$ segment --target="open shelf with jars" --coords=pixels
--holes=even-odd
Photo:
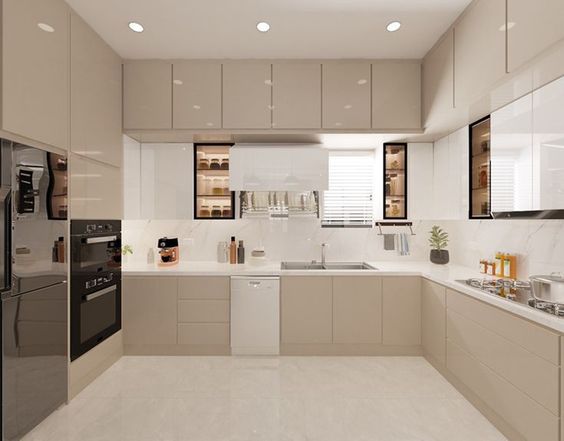
[[[407,143],[386,143],[384,146],[384,198],[385,202],[384,207],[384,219],[407,219]]]
[[[489,116],[470,125],[470,135],[469,139],[470,157],[470,193],[469,197],[470,203],[470,208],[469,219],[487,219],[491,218],[491,161],[490,138],[490,118]]]
[[[67,158],[53,153],[48,153],[47,157],[49,177],[49,185],[47,193],[47,198],[48,202],[47,206],[48,218],[54,220],[66,220],[68,216],[68,191]]]
[[[194,177],[195,181],[194,188],[195,201],[194,214],[194,219],[234,219],[235,196],[235,192],[230,191],[229,178],[229,155],[231,144],[194,144]]]

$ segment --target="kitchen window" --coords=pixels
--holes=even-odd
[[[322,227],[372,227],[374,217],[373,194],[374,170],[374,152],[330,152],[329,159],[329,190],[324,192],[323,199],[323,208]]]

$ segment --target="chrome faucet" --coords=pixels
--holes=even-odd
[[[322,266],[325,266],[326,260],[326,249],[328,248],[329,244],[325,243],[322,243],[321,246],[321,262]]]

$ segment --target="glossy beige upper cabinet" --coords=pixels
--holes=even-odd
[[[295,63],[283,63],[273,64],[273,103],[273,112],[272,127],[278,129],[321,129],[321,63],[303,63],[297,62]]]
[[[554,43],[564,38],[564,2],[560,0],[544,0],[540,1],[522,0],[508,0],[507,16],[508,20],[508,67],[511,72],[546,49]]]
[[[2,73],[3,86],[2,91],[3,129],[10,132],[63,149],[68,149],[69,117],[69,8],[63,0],[3,0],[2,21],[3,48]]]
[[[441,122],[452,110],[454,106],[454,33],[451,29],[434,49],[428,54],[423,63],[422,68],[422,78],[423,122],[425,127],[432,126]]]
[[[72,153],[71,157],[70,184],[70,210],[72,219],[122,219],[123,215],[122,186],[123,188],[121,169],[117,167],[101,163]]]
[[[370,63],[354,62],[331,62],[322,65],[323,83],[322,95],[323,99],[323,129],[371,129],[371,67]]]
[[[421,129],[421,66],[419,62],[384,62],[372,64],[372,129]]]
[[[122,60],[77,14],[71,13],[71,151],[104,162],[117,166],[121,166],[122,158],[123,142],[121,122],[122,112]]]
[[[271,64],[264,62],[233,62],[223,64],[223,128],[232,129],[262,129],[271,128],[271,97],[272,91]]]
[[[123,123],[124,129],[170,129],[172,125],[172,65],[168,62],[157,60],[146,60],[141,61],[127,61],[123,67],[123,98],[124,112]]]
[[[506,39],[505,30],[506,13],[505,0],[479,0],[470,7],[461,20],[455,27],[455,82],[455,106],[471,105],[485,95],[495,83],[503,78],[506,72]]]
[[[222,67],[220,63],[208,62],[198,62],[182,61],[173,63],[173,129],[212,129],[221,127],[221,97]]]

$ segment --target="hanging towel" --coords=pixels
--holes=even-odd
[[[384,234],[384,250],[388,250],[389,251],[394,250],[396,249],[395,242],[395,235],[393,234]]]

